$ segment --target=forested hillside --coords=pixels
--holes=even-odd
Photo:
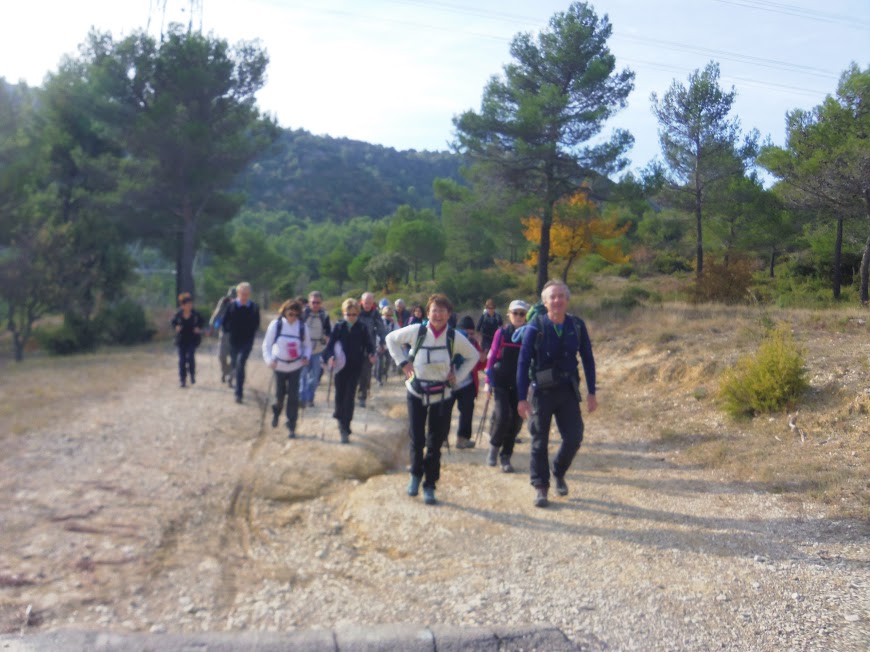
[[[438,209],[439,203],[434,196],[432,182],[438,177],[459,179],[460,157],[446,152],[402,151],[349,139],[314,135],[302,129],[296,130],[286,129],[270,149],[247,169],[239,184],[247,196],[247,207],[254,210],[282,211],[317,222],[328,221],[343,223],[356,216],[381,217],[391,214],[400,206],[406,204],[418,209]]]

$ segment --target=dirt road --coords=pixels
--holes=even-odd
[[[325,400],[325,385],[298,428],[303,437],[291,441],[263,420],[269,375],[257,356],[250,361],[246,404],[235,405],[211,355],[199,353],[199,384],[183,391],[176,386],[172,353],[135,357],[136,373],[62,417],[21,435],[4,435],[0,476],[0,632],[77,628],[154,632],[299,629],[355,623],[554,624],[588,650],[867,650],[870,646],[870,528],[866,522],[827,519],[820,508],[795,503],[680,461],[678,453],[651,446],[642,407],[656,397],[599,394],[600,410],[587,419],[587,439],[567,479],[572,493],[543,510],[534,508],[528,480],[528,435],[513,460],[520,473],[508,476],[484,465],[485,448],[447,453],[435,508],[406,496],[404,400],[397,378],[373,395],[368,412],[358,409],[351,446],[341,446]],[[602,359],[600,374],[603,387],[617,387],[621,369]]]

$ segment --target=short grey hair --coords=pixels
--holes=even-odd
[[[360,301],[366,301],[367,299],[372,300],[374,300],[374,294],[370,292],[366,292],[361,295]]]
[[[567,298],[570,299],[570,290],[567,284],[561,280],[555,279],[549,281],[545,284],[541,294],[541,301],[545,303],[550,293],[550,289],[554,287],[560,287],[564,288]]]
[[[314,290],[314,291],[309,292],[308,297],[309,301],[312,299],[318,299],[322,300],[322,295],[320,291],[318,291]]]
[[[242,290],[246,290],[250,292],[252,289],[251,283],[247,282],[242,282],[237,285],[236,290],[237,288],[237,292],[241,292]]]

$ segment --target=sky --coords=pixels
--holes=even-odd
[[[401,149],[446,150],[453,139],[453,117],[469,109],[479,110],[484,85],[510,61],[509,42],[518,33],[544,30],[552,14],[568,9],[570,2],[545,0],[173,0],[30,0],[2,9],[0,25],[0,78],[37,85],[83,42],[92,26],[119,39],[141,28],[159,36],[162,24],[193,21],[194,26],[231,42],[258,40],[270,56],[267,83],[258,96],[259,107],[276,117],[281,126],[336,137],[346,137]],[[604,125],[604,137],[614,128],[628,129],[635,137],[630,169],[638,170],[659,155],[657,124],[650,108],[650,93],[663,94],[675,79],[685,83],[689,74],[714,59],[720,63],[722,87],[738,92],[732,115],[739,117],[744,130],[754,129],[782,145],[786,111],[813,108],[835,91],[840,74],[853,60],[865,69],[870,63],[870,0],[601,0],[591,3],[600,17],[607,13],[614,32],[608,44],[620,67],[635,71],[635,88],[625,108]]]

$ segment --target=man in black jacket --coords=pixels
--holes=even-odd
[[[377,353],[383,352],[385,348],[386,329],[376,303],[374,295],[370,292],[366,292],[361,297],[359,308],[359,320],[368,330],[372,343],[373,350]],[[363,357],[360,374],[358,395],[360,408],[365,408],[367,398],[370,391],[373,364]]]
[[[235,399],[238,404],[242,402],[245,377],[245,366],[252,349],[255,337],[260,325],[260,315],[258,306],[250,299],[251,293],[251,284],[244,282],[237,285],[237,298],[230,304],[224,317],[223,329],[230,337],[230,354],[233,371],[231,378],[231,386],[235,379]]]

